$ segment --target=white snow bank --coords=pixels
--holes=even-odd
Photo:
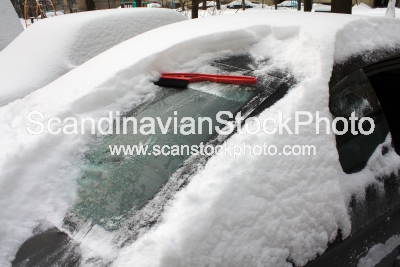
[[[29,135],[26,131],[28,113],[33,110],[42,111],[45,121],[50,117],[93,117],[108,116],[108,111],[127,110],[152,96],[157,88],[150,82],[159,71],[195,71],[206,62],[219,57],[248,52],[258,60],[271,59],[258,74],[277,68],[290,70],[299,82],[285,97],[260,115],[261,118],[276,116],[278,111],[284,111],[285,118],[294,116],[294,111],[319,111],[321,116],[332,118],[328,109],[328,86],[334,58],[342,56],[336,49],[344,49],[345,43],[354,54],[371,49],[367,41],[373,38],[376,47],[395,45],[390,41],[400,25],[399,20],[371,19],[348,15],[288,12],[238,14],[187,21],[162,27],[137,36],[110,49],[28,96],[0,108],[0,132],[2,143],[0,158],[0,265],[7,264],[38,221],[46,220],[59,227],[67,207],[72,205],[76,195],[74,181],[79,177],[77,164],[89,141],[91,136],[75,135],[68,136],[44,134],[37,136]],[[350,231],[350,222],[347,209],[349,186],[342,186],[342,182],[350,176],[343,173],[339,164],[334,135],[315,135],[315,124],[295,135],[235,134],[227,144],[270,145],[277,146],[311,144],[317,146],[317,155],[312,157],[297,156],[242,156],[237,159],[227,156],[213,157],[201,172],[194,177],[187,187],[178,193],[165,212],[161,223],[118,254],[105,254],[106,247],[113,246],[109,237],[103,239],[101,231],[89,232],[90,240],[81,237],[80,241],[86,252],[89,246],[94,254],[114,260],[115,266],[203,266],[212,265],[235,266],[290,266],[286,258],[300,266],[324,251],[329,241],[334,240],[339,227],[346,236]],[[348,32],[353,33],[358,24],[369,23],[390,26],[394,32],[389,31],[377,41],[375,27],[365,28],[366,33],[356,34],[347,42]],[[393,157],[393,163],[399,164],[399,156]],[[292,120],[288,126],[294,130]]]
[[[396,235],[388,239],[385,244],[377,244],[370,248],[366,256],[360,259],[359,264],[358,262],[358,267],[373,267],[377,264],[384,258],[393,251],[396,247],[400,245],[400,236]]]
[[[21,24],[13,6],[9,0],[1,0],[0,3],[0,52],[19,35],[23,30],[23,28]]]
[[[368,5],[364,3],[360,3],[355,5],[351,8],[354,10],[356,9],[363,10],[367,10],[372,8]]]
[[[369,8],[371,9],[365,8],[356,8],[356,6],[353,6],[352,13],[353,15],[372,16],[381,17],[385,17],[385,14],[387,10],[387,8]],[[400,17],[400,8],[395,8],[396,19]]]
[[[227,6],[229,7],[230,6],[238,5],[242,5],[242,1],[234,1],[230,2]],[[252,3],[253,2],[245,1],[246,6],[247,5],[254,6],[256,5]]]
[[[372,8],[366,4],[362,3],[358,4],[357,6],[357,4],[352,7],[352,13],[353,15],[374,16],[385,16],[385,11],[386,13],[387,8]],[[317,12],[328,12],[332,9],[330,5],[318,4],[313,4],[313,11]],[[397,9],[396,13],[400,13],[400,9]]]
[[[396,6],[395,8],[396,4],[396,0],[389,0],[386,13],[385,14],[386,17],[391,18],[395,18]]]
[[[8,103],[46,85],[89,59],[122,42],[146,31],[168,24],[187,19],[178,13],[167,9],[137,9],[106,10],[77,13],[40,20],[29,27],[8,47],[0,53],[0,106]],[[129,50],[135,48],[130,46]]]

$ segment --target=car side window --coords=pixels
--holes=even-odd
[[[363,169],[379,144],[383,143],[389,132],[389,127],[385,115],[373,88],[363,70],[359,70],[344,79],[331,89],[329,104],[330,110],[334,118],[338,117],[342,117],[347,119],[349,127],[348,131],[342,135],[336,135],[336,143],[339,156],[339,160],[344,172],[349,173],[354,173]],[[363,117],[368,117],[374,120],[375,128],[371,134],[367,135],[362,135],[358,129],[358,121]],[[358,134],[353,134],[350,130],[350,118],[352,111],[358,119],[355,124]],[[364,131],[370,130],[371,124],[366,120],[361,124]],[[341,132],[344,128],[344,121],[338,121],[336,129]]]
[[[392,142],[395,150],[397,154],[400,154],[400,125],[398,121],[398,118],[400,114],[400,106],[398,102],[400,98],[400,59],[392,61],[380,68],[369,70],[371,71],[366,70],[366,74],[370,82],[376,93],[385,115],[388,123],[392,138]]]

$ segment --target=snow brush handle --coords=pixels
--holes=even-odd
[[[255,77],[247,76],[220,75],[210,74],[188,73],[162,73],[160,78],[172,79],[177,80],[181,80],[186,81],[190,83],[194,82],[207,81],[219,83],[236,84],[255,84],[257,83],[257,79]]]

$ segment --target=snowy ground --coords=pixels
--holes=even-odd
[[[400,21],[393,19],[285,11],[268,11],[251,9],[239,13],[176,23],[152,30],[123,42],[91,59],[45,86],[36,88],[28,95],[0,107],[0,132],[2,143],[0,160],[0,266],[9,265],[20,245],[27,239],[38,224],[45,222],[61,227],[66,210],[75,202],[80,161],[94,136],[84,135],[52,135],[47,132],[36,136],[26,133],[27,114],[35,109],[44,113],[44,118],[73,116],[77,118],[107,116],[108,111],[124,111],[150,99],[158,88],[151,82],[161,71],[191,71],[216,58],[248,52],[260,62],[268,58],[270,63],[261,68],[259,75],[275,69],[289,69],[299,82],[284,98],[260,114],[260,118],[275,117],[278,111],[284,111],[286,117],[294,117],[294,111],[305,110],[331,118],[328,106],[328,85],[334,60],[341,60],[354,53],[359,54],[378,48],[391,49],[400,43]],[[187,187],[178,193],[164,213],[162,222],[120,251],[113,242],[114,233],[107,233],[96,227],[86,236],[71,236],[80,243],[84,259],[99,256],[114,262],[114,266],[292,266],[286,259],[300,266],[325,250],[329,242],[334,240],[339,228],[346,237],[350,232],[350,219],[346,209],[351,193],[362,191],[366,185],[375,182],[374,175],[400,168],[400,158],[392,150],[384,156],[377,152],[362,173],[347,175],[340,168],[334,135],[315,135],[315,124],[298,135],[235,134],[227,143],[257,145],[265,143],[277,145],[313,144],[318,147],[317,157],[275,157],[241,156],[237,159],[227,156],[213,157],[201,172],[195,175]],[[6,75],[2,80],[11,85],[17,82]],[[12,89],[3,89],[4,93],[12,94]],[[382,26],[380,31],[375,30],[376,25]],[[69,41],[61,38],[60,43]]]

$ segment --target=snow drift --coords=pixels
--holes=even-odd
[[[40,20],[32,25],[25,31],[10,45],[0,53],[0,106],[4,105],[31,92],[44,86],[93,57],[122,42],[146,31],[168,24],[184,20],[185,17],[174,11],[165,9],[124,9],[106,10],[77,13]],[[130,46],[125,52],[135,48]]]
[[[120,44],[92,59],[46,86],[0,109],[0,132],[3,144],[0,156],[0,225],[0,264],[7,264],[38,223],[45,221],[60,227],[67,208],[73,205],[76,195],[75,179],[79,177],[79,162],[92,137],[85,135],[51,135],[47,133],[36,136],[26,134],[27,114],[34,109],[44,113],[43,122],[52,117],[106,117],[109,111],[127,110],[152,97],[157,89],[151,82],[161,71],[193,71],[214,59],[240,53],[249,53],[260,62],[269,58],[269,63],[259,70],[259,75],[278,68],[290,70],[298,82],[282,100],[260,114],[260,118],[274,117],[277,112],[284,111],[285,117],[294,117],[294,111],[319,111],[321,116],[331,118],[328,106],[329,93],[328,85],[334,61],[350,54],[361,54],[372,49],[391,49],[400,43],[400,21],[382,18],[365,18],[337,14],[295,13],[276,12],[221,16],[183,22],[152,30]],[[339,227],[345,236],[349,234],[351,226],[347,208],[350,190],[357,190],[340,167],[334,135],[315,135],[315,124],[296,135],[236,134],[226,142],[231,145],[245,142],[250,145],[273,144],[277,146],[300,144],[314,144],[317,148],[317,155],[312,157],[292,156],[242,156],[236,159],[228,156],[212,157],[203,170],[194,176],[188,186],[176,194],[163,215],[162,222],[121,250],[112,242],[112,234],[95,228],[85,236],[71,236],[80,242],[84,261],[90,257],[103,257],[119,266],[291,266],[291,262],[301,266],[323,252],[329,242],[334,240]],[[357,187],[373,180],[375,166],[372,161],[364,172],[364,181],[358,180]],[[400,158],[390,151],[391,168],[400,167]],[[384,25],[380,38],[375,38],[377,25]],[[362,33],[356,31],[360,24],[366,26]],[[379,155],[375,155],[376,161],[382,161]]]

